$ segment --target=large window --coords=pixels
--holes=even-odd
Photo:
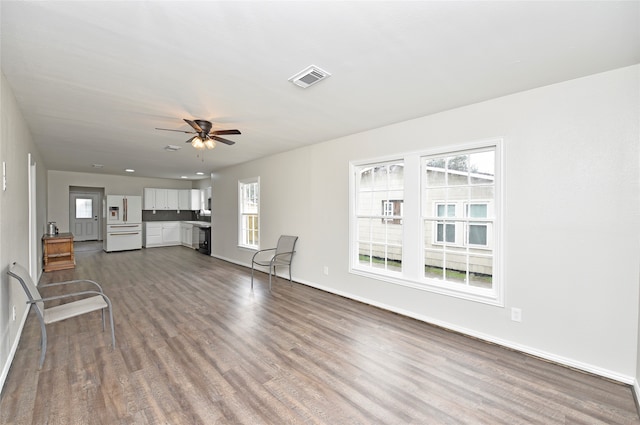
[[[437,280],[439,284],[452,285],[458,288],[471,287],[493,289],[494,266],[492,245],[495,220],[494,212],[495,184],[495,148],[474,150],[422,157],[423,166],[422,193],[424,233],[424,277],[429,280]]]
[[[245,247],[255,249],[259,249],[259,209],[260,191],[259,178],[253,178],[239,181],[239,245]]]
[[[496,304],[502,304],[502,289],[500,284],[499,267],[500,189],[502,185],[500,177],[501,144],[498,140],[488,143],[474,143],[454,150],[407,154],[393,160],[370,163],[352,163],[351,200],[351,272],[431,291]]]
[[[404,166],[402,161],[370,166],[366,165],[356,168],[356,207],[358,263],[363,266],[383,271],[397,272],[402,270],[402,206],[404,178]]]

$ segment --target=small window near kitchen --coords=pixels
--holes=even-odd
[[[245,180],[240,180],[238,185],[239,191],[239,246],[254,249],[259,249],[259,216],[260,192],[259,177]]]

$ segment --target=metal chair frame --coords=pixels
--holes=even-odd
[[[292,282],[291,265],[295,251],[295,246],[297,242],[298,236],[281,235],[275,248],[270,248],[257,251],[252,258],[251,283],[251,287],[253,290],[254,271],[256,266],[269,267],[269,289],[271,292],[272,286],[272,274],[277,277],[276,272],[276,267],[284,266],[288,266],[289,270],[289,281]],[[264,257],[264,253],[271,252],[275,253],[269,258],[261,259],[258,257]]]
[[[44,288],[80,283],[89,283],[96,286],[98,290],[87,290],[46,297],[42,297],[26,269],[14,262],[8,271],[8,275],[19,281],[28,299],[25,303],[35,307],[36,314],[39,320],[41,329],[41,352],[39,364],[39,370],[43,366],[47,345],[47,338],[46,325],[87,313],[100,310],[102,315],[102,327],[105,331],[105,309],[108,309],[111,329],[112,348],[116,347],[112,306],[110,299],[105,295],[100,285],[95,281],[83,279],[59,282],[43,285]],[[65,303],[49,308],[44,307],[45,301],[60,300],[71,297],[86,296],[92,296]]]

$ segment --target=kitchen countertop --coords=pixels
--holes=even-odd
[[[195,226],[205,228],[209,228],[211,227],[211,223],[210,222],[196,221],[181,221],[182,223],[191,224]]]

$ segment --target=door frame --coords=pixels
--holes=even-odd
[[[102,242],[104,234],[103,228],[104,226],[103,208],[104,198],[104,187],[89,187],[69,186],[69,215],[68,219],[69,223],[69,231],[71,231],[74,217],[73,217],[75,210],[75,206],[72,201],[73,195],[85,195],[92,196],[97,195],[97,199],[96,208],[98,220],[97,221],[97,240]]]

